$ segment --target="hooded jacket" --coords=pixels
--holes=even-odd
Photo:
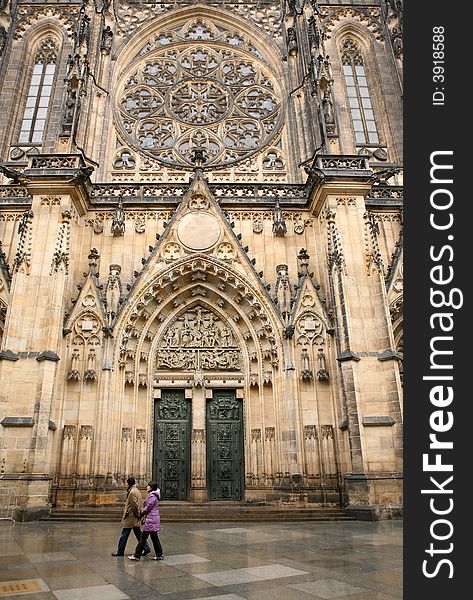
[[[147,532],[160,531],[160,514],[159,510],[160,490],[159,490],[149,492],[145,505],[141,511],[141,515],[145,517],[144,523],[141,531]]]

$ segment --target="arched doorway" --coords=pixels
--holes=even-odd
[[[189,302],[183,310],[173,312],[160,329],[155,349],[154,385],[155,393],[153,440],[153,474],[160,483],[164,498],[171,500],[194,500],[197,493],[201,500],[239,500],[243,499],[244,483],[243,401],[241,391],[237,394],[237,386],[243,387],[243,355],[241,349],[241,335],[221,311],[201,300]]]

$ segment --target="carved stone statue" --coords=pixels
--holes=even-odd
[[[120,280],[121,266],[117,264],[113,264],[109,266],[110,271],[106,291],[107,311],[110,322],[115,317],[118,311],[119,303],[121,295],[121,282]]]
[[[289,27],[287,31],[287,39],[288,51],[289,55],[294,56],[296,56],[298,52],[298,46],[296,32],[294,28],[290,27]]]
[[[274,214],[273,221],[273,235],[280,237],[284,237],[287,231],[287,227],[283,217],[282,211],[278,201],[276,201],[273,216]]]
[[[335,120],[333,108],[330,91],[325,90],[322,100],[322,111],[327,132],[328,133],[334,133],[335,129]]]
[[[80,377],[79,366],[80,358],[79,349],[75,348],[72,353],[71,358],[71,367],[68,374],[68,380],[75,381],[79,381]]]
[[[113,38],[113,33],[110,26],[106,26],[102,31],[101,46],[101,52],[106,55],[110,54],[112,46]]]
[[[7,35],[7,33],[4,27],[0,25],[0,56],[1,56],[6,45]]]
[[[324,352],[322,348],[318,350],[319,371],[318,369],[317,374],[317,379],[320,381],[328,381],[329,379],[329,374],[327,369],[326,368],[326,361]]]
[[[304,381],[312,381],[313,377],[313,374],[311,369],[310,368],[310,361],[307,349],[303,347],[302,352],[302,357],[301,355],[302,362],[302,366],[303,368],[301,374],[301,379]]]
[[[115,237],[123,236],[125,232],[125,215],[123,207],[122,199],[120,198],[117,208],[116,208],[112,222],[111,229],[112,235]]]

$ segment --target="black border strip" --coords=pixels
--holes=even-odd
[[[469,345],[473,328],[469,320],[470,295],[469,240],[472,236],[471,204],[466,179],[470,170],[468,143],[471,138],[471,109],[468,90],[470,75],[469,41],[472,33],[467,30],[473,13],[470,2],[455,6],[438,0],[419,2],[413,0],[405,5],[404,26],[405,86],[404,107],[405,111],[404,134],[406,145],[404,204],[405,220],[405,355],[405,508],[404,531],[404,599],[452,600],[469,596],[470,583],[467,579],[471,553],[469,536],[472,505],[469,492],[470,432],[471,397]],[[441,335],[438,321],[433,329],[429,320],[435,312],[451,312],[454,325],[452,331],[443,335],[452,336],[453,340],[434,343],[454,352],[436,362],[452,365],[453,369],[432,369],[430,344],[433,337]],[[429,450],[429,435],[433,433],[431,415],[440,409],[446,422],[450,411],[455,422],[447,432],[437,434],[438,439],[453,442],[453,449]],[[443,290],[447,295],[453,287],[463,292],[462,308],[433,308],[430,296],[431,288]],[[450,152],[432,160],[452,165],[453,183],[430,182],[432,152]],[[454,394],[453,401],[441,409],[433,405],[430,394],[433,386],[440,386],[444,394],[451,385]],[[444,28],[444,62],[433,63],[440,55],[434,56],[434,27]],[[443,464],[453,464],[453,471],[427,472],[423,467],[423,456],[429,454],[428,462],[434,462],[438,453]],[[451,284],[433,285],[431,267],[442,265],[443,273],[450,273],[449,266],[454,270]],[[446,200],[451,192],[454,200],[450,210],[437,211],[430,206],[432,192],[435,200]],[[431,212],[446,223],[450,212],[454,221],[448,230],[437,230],[429,223]],[[445,81],[434,81],[434,66],[442,66]],[[453,380],[424,380],[424,376],[453,375]],[[435,515],[432,508],[445,510],[451,507],[451,498],[454,506],[447,515]],[[433,179],[448,179],[447,171],[436,170]],[[433,97],[434,91],[442,91],[446,96],[442,104],[440,93]],[[439,485],[453,493],[438,493]],[[437,493],[422,493],[422,490],[437,490]],[[445,539],[436,541],[434,534]],[[452,474],[454,479],[445,483]]]

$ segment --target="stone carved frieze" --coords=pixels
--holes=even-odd
[[[19,198],[31,199],[30,195],[27,189],[20,186],[16,186],[4,185],[0,187],[0,198],[14,198],[21,199]]]
[[[110,203],[120,196],[128,201],[157,201],[176,204],[189,189],[187,183],[148,183],[148,184],[138,183],[107,183],[93,184],[92,196],[97,205]],[[262,199],[275,200],[279,198],[280,202],[289,201],[300,201],[304,203],[308,197],[308,190],[304,184],[258,184],[214,183],[210,182],[209,188],[213,196],[220,202],[228,200],[232,202],[236,200],[250,202],[257,201]],[[14,188],[10,186],[0,186],[0,197],[17,197],[21,193],[25,198],[28,194],[20,188]],[[282,212],[285,220],[301,219],[300,213]],[[250,213],[260,215],[265,220],[273,220],[273,212]],[[132,213],[127,210],[126,219],[131,218]],[[240,211],[245,214],[251,214],[246,211]],[[87,219],[85,224],[91,224]],[[236,210],[234,214],[241,214]],[[160,214],[164,213],[160,209]],[[105,213],[104,217],[109,217]]]
[[[198,305],[173,321],[162,337],[160,346],[157,353],[156,369],[198,370],[239,370],[241,361],[239,348],[230,327],[212,312]]]
[[[132,441],[132,428],[130,427],[122,427],[122,440],[125,441]]]
[[[257,442],[261,442],[262,437],[261,430],[262,429],[252,429],[251,432],[251,441]]]
[[[333,426],[331,425],[323,425],[320,427],[321,437],[323,439],[333,439],[334,436],[333,431]]]
[[[79,169],[81,166],[80,162],[81,158],[79,155],[75,155],[71,156],[67,155],[43,155],[39,156],[33,156],[31,160],[31,169]]]
[[[205,433],[205,429],[193,429],[192,432],[192,442],[195,443],[205,443],[206,439]]]

